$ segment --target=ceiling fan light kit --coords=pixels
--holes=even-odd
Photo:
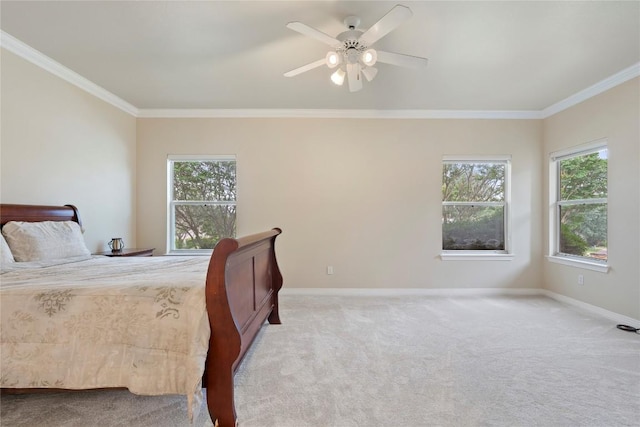
[[[362,74],[364,75],[368,82],[371,82],[376,75],[377,75],[378,69],[374,67],[369,67],[362,69]]]
[[[374,65],[377,61],[377,52],[373,49],[368,49],[362,53],[361,58],[364,65],[369,66],[369,67]]]
[[[291,77],[324,65],[331,69],[338,68],[335,72],[331,74],[331,81],[340,87],[347,78],[350,92],[355,92],[362,89],[362,74],[370,83],[379,71],[374,66],[377,62],[414,68],[427,66],[427,59],[419,57],[389,52],[380,51],[369,47],[386,35],[412,16],[411,10],[407,7],[398,4],[366,31],[359,30],[360,19],[355,16],[349,16],[343,20],[348,30],[339,34],[334,38],[316,29],[299,22],[290,22],[287,27],[302,34],[315,39],[331,46],[334,50],[329,51],[324,58],[285,73],[285,77]]]
[[[342,62],[341,57],[337,52],[333,51],[329,51],[326,56],[326,65],[331,69],[335,68],[337,66]]]
[[[342,68],[340,68],[332,74],[331,77],[332,82],[337,85],[340,86],[343,84],[345,79],[346,73]]]

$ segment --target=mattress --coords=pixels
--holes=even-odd
[[[167,257],[97,257],[40,262],[20,262],[3,269],[0,280],[0,386],[4,388],[50,388],[83,389],[113,387],[125,387],[134,393],[147,395],[182,394],[188,397],[190,416],[202,399],[201,382],[209,343],[210,329],[205,304],[204,288],[209,257]]]

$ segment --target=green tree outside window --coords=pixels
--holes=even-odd
[[[172,189],[173,229],[173,250],[182,250],[213,249],[219,240],[226,237],[234,237],[236,232],[236,162],[228,160],[208,160],[204,161],[191,160],[187,161],[175,160],[172,163]]]
[[[558,198],[559,244],[558,251],[563,254],[579,256],[606,261],[608,257],[607,252],[607,206],[608,186],[607,182],[608,162],[607,149],[601,149],[596,152],[569,157],[558,161],[559,191]]]
[[[443,205],[442,210],[443,232],[442,250],[482,250],[505,251],[505,221],[506,162],[469,162],[445,161],[443,165],[442,186]]]

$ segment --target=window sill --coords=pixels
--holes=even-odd
[[[554,263],[560,264],[586,269],[603,273],[608,273],[609,269],[609,265],[566,257],[554,256],[550,255],[546,256],[547,260]]]
[[[441,260],[446,261],[510,261],[514,259],[514,254],[498,253],[484,254],[462,253],[441,253],[440,256]]]
[[[168,252],[164,255],[169,256],[208,256],[210,257],[213,251],[209,250],[210,251],[176,251]]]

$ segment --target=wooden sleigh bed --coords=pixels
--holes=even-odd
[[[207,406],[212,420],[220,427],[230,427],[238,425],[234,402],[234,375],[247,351],[266,320],[273,324],[279,324],[278,303],[278,293],[282,285],[282,278],[276,259],[274,247],[276,237],[282,232],[276,229],[236,239],[223,239],[218,243],[209,260],[205,286],[206,310],[211,331],[202,380],[202,387],[206,389]],[[46,221],[73,221],[81,225],[79,212],[73,205],[59,206],[0,204],[0,217],[2,226],[11,221],[37,222]],[[27,389],[3,388],[3,392],[32,391],[31,386]],[[104,388],[100,386],[91,388]]]

